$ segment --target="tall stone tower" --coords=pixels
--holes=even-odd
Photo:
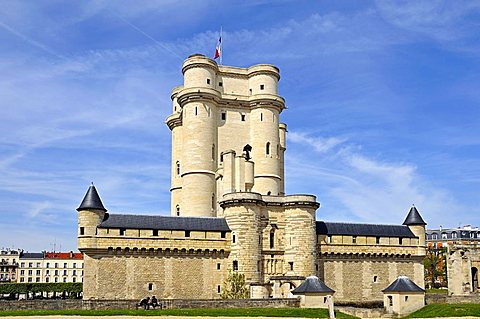
[[[172,133],[171,216],[222,216],[222,210],[217,203],[225,193],[244,191],[252,191],[265,195],[284,195],[284,160],[286,125],[279,122],[279,115],[285,107],[284,99],[278,95],[279,69],[272,65],[261,64],[246,68],[220,66],[214,61],[198,53],[189,57],[183,64],[184,85],[174,89],[172,93],[173,113],[167,118],[166,122]]]

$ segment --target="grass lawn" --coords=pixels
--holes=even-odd
[[[71,315],[94,316],[124,315],[137,316],[213,316],[211,317],[221,316],[240,317],[238,316],[251,317],[263,316],[266,317],[293,317],[316,318],[328,318],[328,310],[323,309],[278,308],[218,308],[214,309],[202,308],[197,309],[176,309],[154,310],[64,310],[29,310],[7,311],[0,311],[0,316],[25,316],[58,315]],[[336,318],[344,319],[350,319],[357,318],[352,316],[338,312],[336,312]]]
[[[451,317],[474,316],[480,316],[480,304],[431,304],[411,314],[405,318],[420,318],[443,317]]]

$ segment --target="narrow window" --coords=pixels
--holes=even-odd
[[[405,296],[405,302],[408,301],[408,296]]]
[[[270,155],[270,142],[267,142],[266,145],[266,155]]]
[[[260,90],[264,90],[264,84],[261,84],[260,86]]]
[[[213,144],[212,147],[212,160],[215,160],[215,144]]]
[[[216,195],[212,194],[211,201],[212,206],[212,210],[215,210],[215,205],[216,207],[215,203],[216,205],[215,200],[215,196]]]
[[[273,249],[274,247],[275,233],[273,229],[272,229],[270,233],[270,249]]]
[[[220,270],[221,268],[221,264],[219,263],[217,263],[217,270]]]
[[[232,236],[232,242],[235,243],[236,243],[236,236],[234,233]]]
[[[392,307],[393,305],[393,297],[392,296],[388,296],[388,298],[389,306]]]
[[[119,232],[120,236],[124,236],[125,234],[125,229],[124,228],[120,228]]]
[[[277,146],[277,155],[276,153],[278,159],[280,156],[280,147],[278,143]]]
[[[399,238],[399,245],[402,245],[403,243],[403,238]]]
[[[261,113],[260,116],[260,121],[263,121],[263,113]]]
[[[190,237],[190,231],[185,231],[185,237]]]
[[[221,233],[221,238],[226,238],[226,233],[227,232],[223,231]]]
[[[219,284],[217,287],[217,293],[220,293],[221,291],[221,287]]]
[[[324,303],[327,303],[327,297],[324,297]]]
[[[290,271],[293,271],[294,270],[293,266],[294,268],[294,263],[292,262],[288,262],[288,263],[290,267]]]
[[[317,272],[319,268],[317,263],[316,265],[315,263],[315,268]]]
[[[210,79],[207,78],[206,81],[207,84],[210,84],[211,80],[210,82]]]
[[[352,236],[352,243],[356,243],[357,241],[357,236]]]
[[[195,107],[195,116],[199,115],[198,114],[198,109],[199,108]]]
[[[327,243],[332,243],[332,235],[328,235],[327,238]]]
[[[158,231],[159,230],[155,229],[153,230],[152,231],[152,235],[154,236],[158,236]]]
[[[380,244],[380,237],[376,237],[376,244]]]
[[[80,227],[80,235],[84,235],[84,227]]]
[[[238,262],[239,261],[235,260],[233,262],[233,271],[238,271]]]
[[[151,291],[153,290],[153,285],[154,284],[150,283],[148,285],[148,290]]]
[[[180,216],[180,207],[178,204],[176,207],[176,215],[179,216]]]
[[[379,277],[375,276],[373,278],[373,282],[376,283],[378,278]]]
[[[245,114],[241,114],[241,121],[245,121]]]
[[[218,85],[219,87],[223,87],[223,82],[219,82]]]
[[[176,163],[176,173],[178,177],[180,174],[180,163],[178,160]]]
[[[220,157],[220,162],[223,162],[223,154],[221,154]]]
[[[226,119],[226,112],[222,112],[221,114],[221,118],[224,122]]]
[[[252,89],[250,87],[249,91],[251,95],[252,93]]]

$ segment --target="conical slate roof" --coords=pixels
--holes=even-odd
[[[425,221],[423,219],[418,211],[415,206],[412,206],[404,222],[403,221],[403,225],[426,225]]]
[[[93,209],[96,210],[101,210],[105,212],[107,211],[103,205],[103,204],[94,185],[93,184],[89,187],[85,196],[79,207],[78,206],[77,211]]]
[[[386,292],[424,292],[425,290],[421,288],[406,276],[400,276],[386,288],[381,291]]]
[[[313,293],[332,293],[336,292],[324,284],[318,277],[314,276],[310,276],[306,278],[306,279],[299,287],[295,288],[292,292],[292,294]]]

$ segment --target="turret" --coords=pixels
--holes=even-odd
[[[404,225],[408,226],[409,228],[413,233],[413,234],[419,238],[419,246],[424,248],[425,246],[425,239],[426,233],[425,229],[426,223],[423,219],[418,211],[415,206],[412,206],[403,224]]]
[[[88,189],[85,196],[80,205],[77,209],[78,213],[78,245],[79,249],[88,248],[92,244],[91,240],[95,237],[96,233],[97,226],[104,220],[107,210],[104,206],[93,183]]]
[[[202,55],[195,54],[189,57],[183,64],[182,71],[184,75],[184,88],[177,93],[177,101],[182,109],[182,146],[180,164],[180,175],[182,179],[182,195],[179,216],[216,216],[215,171],[217,167],[217,108],[215,100],[220,99],[220,93],[213,88],[216,81],[216,73],[218,69],[216,62]]]

